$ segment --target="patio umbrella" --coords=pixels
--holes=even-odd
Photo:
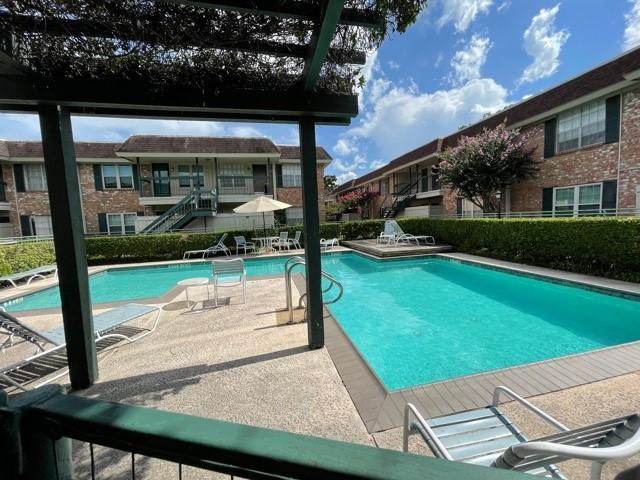
[[[263,229],[266,237],[266,231],[265,212],[271,212],[284,209],[291,207],[291,205],[273,199],[265,196],[260,196],[233,209],[234,213],[262,213],[263,219]]]

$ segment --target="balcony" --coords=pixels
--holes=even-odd
[[[222,175],[217,178],[217,189],[219,201],[228,203],[243,202],[250,200],[256,196],[261,195],[273,195],[272,180],[267,176],[246,176]]]
[[[154,176],[150,177],[142,177],[141,182],[140,205],[171,205],[176,204],[198,187],[202,190],[206,191],[214,190],[214,187],[207,182],[203,176]]]

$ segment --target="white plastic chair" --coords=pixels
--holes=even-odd
[[[255,244],[256,243],[247,241],[244,236],[234,236],[235,245],[236,251],[236,255],[238,255],[241,248],[244,250],[244,254],[246,255],[248,250],[251,251],[255,251]]]
[[[296,231],[295,236],[293,239],[289,239],[289,242],[293,247],[297,249],[301,249],[302,248],[300,242],[300,240],[302,232],[300,231]]]
[[[278,239],[272,243],[272,246],[277,246],[280,251],[283,247],[287,249],[288,251],[290,248],[290,242],[288,238],[288,231],[281,231]]]
[[[211,282],[214,287],[214,296],[215,306],[218,307],[218,288],[225,288],[229,287],[242,286],[242,291],[243,303],[246,303],[246,270],[242,258],[235,258],[227,260],[212,260],[212,278]]]

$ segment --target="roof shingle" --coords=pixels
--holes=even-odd
[[[217,154],[240,153],[250,154],[254,153],[269,154],[278,154],[279,150],[273,142],[267,138],[233,137],[209,137],[175,136],[135,135],[128,138],[118,149],[118,153],[154,153],[158,152],[175,153],[204,153]]]
[[[115,152],[121,143],[107,142],[75,142],[75,152],[77,158],[116,158]],[[6,156],[12,157],[35,158],[42,158],[43,156],[41,141],[0,141],[0,154],[2,154],[2,144],[4,143],[6,150]]]
[[[295,145],[278,145],[277,147],[281,154],[281,159],[292,159],[299,160],[301,155],[300,151],[300,147]],[[316,146],[316,152],[317,160],[332,160],[332,158],[325,149],[321,146]]]

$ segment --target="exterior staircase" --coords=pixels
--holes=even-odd
[[[394,203],[389,207],[385,208],[382,212],[381,217],[386,219],[395,218],[399,213],[402,210],[410,204],[416,197],[417,191],[412,193],[413,188],[417,186],[418,182],[417,181],[412,184],[408,185],[395,195]]]
[[[155,234],[168,232],[179,229],[185,226],[196,217],[211,216],[215,215],[217,211],[217,195],[215,190],[207,191],[196,189],[186,196],[142,230],[141,233],[151,233]]]

